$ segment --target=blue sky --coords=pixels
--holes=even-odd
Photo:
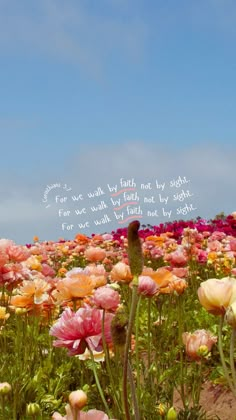
[[[190,180],[197,210],[192,216],[212,217],[221,210],[227,213],[234,211],[234,184],[236,116],[236,85],[235,81],[236,67],[235,43],[236,39],[236,4],[234,0],[186,0],[174,1],[148,0],[83,0],[78,1],[43,0],[33,1],[0,0],[0,141],[1,145],[0,188],[0,236],[9,237],[18,242],[30,242],[36,233],[43,239],[56,239],[63,235],[55,204],[47,212],[42,204],[42,196],[47,184],[65,182],[73,186],[73,191],[88,191],[118,180],[124,176],[145,181],[158,178],[165,180],[185,174]],[[108,231],[118,226],[112,223],[102,227]],[[66,234],[73,237],[75,231]],[[155,220],[146,219],[148,224]]]

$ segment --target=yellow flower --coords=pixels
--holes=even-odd
[[[1,306],[0,307],[0,320],[5,320],[9,318],[10,314],[8,313],[6,313],[6,308]]]

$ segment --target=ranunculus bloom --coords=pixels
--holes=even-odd
[[[91,247],[87,248],[84,254],[85,258],[90,261],[92,262],[96,262],[101,261],[106,257],[106,251],[103,249],[99,247]]]
[[[12,288],[22,281],[23,279],[28,277],[28,270],[23,267],[22,263],[11,263],[4,265],[0,270],[0,284],[6,284],[8,288],[12,287]]]
[[[10,247],[9,245],[7,252],[9,256],[9,259],[15,262],[21,262],[26,260],[30,255],[30,253],[21,246],[11,245]]]
[[[114,281],[121,281],[127,283],[131,282],[131,281],[133,277],[131,273],[129,265],[128,265],[123,262],[118,262],[118,263],[114,265],[112,269],[110,274],[111,276],[111,280]]]
[[[78,414],[78,420],[109,420],[108,416],[102,411],[94,409],[92,409],[87,412],[81,411]],[[66,416],[62,416],[58,413],[57,412],[53,414],[52,419],[55,420],[74,420],[75,416],[72,409],[69,404],[67,404],[65,410],[66,408]],[[116,420],[114,419],[109,419],[112,420]]]
[[[8,313],[6,313],[6,307],[0,306],[0,320],[5,320],[9,318],[10,314]]]
[[[69,396],[69,402],[72,408],[80,409],[80,410],[86,405],[88,400],[87,395],[83,390],[75,390],[77,391],[72,391]]]
[[[97,307],[107,310],[116,311],[117,308],[120,302],[120,296],[118,292],[107,286],[102,286],[104,287],[100,287],[94,292],[93,301]]]
[[[92,264],[88,264],[83,270],[84,274],[88,275],[94,282],[94,286],[95,288],[106,285],[107,281],[107,273],[105,269],[103,264],[97,264],[99,265]]]
[[[52,277],[55,276],[55,270],[47,264],[43,263],[42,265],[42,269],[41,272],[45,277],[50,276]]]
[[[7,382],[2,382],[4,383],[0,383],[0,393],[1,395],[5,395],[9,393],[11,390],[12,389],[10,384]]]
[[[201,358],[200,354],[198,353],[202,350],[200,349],[205,347],[206,349],[205,353],[209,353],[210,352],[212,347],[217,341],[217,337],[214,336],[209,332],[205,330],[197,330],[193,333],[185,332],[182,336],[186,349],[186,352],[189,357],[194,360],[200,360]]]
[[[201,284],[198,290],[198,294],[199,300],[203,307],[210,313],[216,315],[220,315],[225,314],[226,308],[229,306],[233,292],[233,285],[236,280],[228,277],[220,279],[209,279],[201,283]]]
[[[19,294],[11,298],[10,304],[15,307],[27,308],[29,309],[34,306],[34,304],[38,305],[44,303],[48,298],[48,292],[51,286],[47,282],[40,278],[39,279],[35,278],[35,279],[27,281],[23,281],[23,285],[19,289]]]
[[[231,251],[236,251],[236,239],[232,239],[230,242],[230,247]]]
[[[172,292],[172,281],[173,283],[175,277],[173,275],[170,271],[163,267],[162,267],[154,271],[148,273],[148,277],[149,275],[159,287],[160,289],[160,293],[168,293]]]
[[[188,274],[188,268],[184,267],[174,267],[172,271],[172,273],[176,276],[180,278],[183,278],[187,276]]]
[[[96,308],[85,308],[80,308],[74,313],[70,308],[66,308],[56,323],[50,328],[50,335],[57,337],[57,340],[52,344],[56,347],[64,347],[68,349],[68,354],[71,356],[84,353],[86,346],[91,350],[100,351],[102,350],[102,325],[103,311]],[[108,344],[111,343],[111,333],[110,329],[112,320],[114,315],[110,313],[105,313],[104,331],[105,339]]]
[[[183,250],[179,249],[175,250],[177,251],[171,252],[172,253],[166,255],[166,260],[171,262],[169,263],[173,266],[181,267],[186,265],[188,261],[187,256],[185,255]]]
[[[83,298],[87,296],[91,295],[94,288],[94,281],[88,276],[83,273],[78,269],[73,269],[67,273],[65,278],[59,280],[56,287],[57,290],[53,291],[52,295],[56,299],[58,303],[65,301],[69,301],[75,299]]]
[[[179,295],[183,294],[184,290],[188,287],[188,285],[185,279],[180,278],[176,278],[172,283],[172,285],[173,291],[174,291]]]
[[[4,266],[5,264],[9,262],[9,256],[5,253],[6,252],[0,249],[0,268]]]
[[[143,276],[139,276],[138,291],[138,293],[148,297],[151,297],[158,293],[159,289],[158,285],[156,283],[151,277],[141,275]]]

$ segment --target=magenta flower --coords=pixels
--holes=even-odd
[[[102,351],[102,323],[103,311],[99,309],[87,307],[85,308],[80,308],[74,313],[70,308],[66,308],[56,323],[50,328],[50,335],[54,336],[58,339],[53,342],[54,347],[64,347],[68,349],[69,356],[75,356],[73,355],[83,354],[86,348],[90,349],[92,351]],[[110,329],[112,320],[114,315],[110,313],[105,313],[104,332],[105,340],[108,344],[112,342]]]

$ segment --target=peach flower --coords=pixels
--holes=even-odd
[[[225,314],[226,309],[229,305],[232,297],[233,291],[233,287],[236,280],[232,278],[226,277],[221,279],[214,279],[216,278],[205,280],[207,281],[202,282],[198,290],[198,297],[200,302],[205,309],[210,313],[216,315],[221,315]]]
[[[182,338],[186,348],[186,354],[192,359],[197,361],[201,360],[201,354],[203,355],[207,355],[211,350],[212,346],[217,342],[217,337],[214,336],[209,332],[205,330],[197,330],[193,333],[189,333],[187,332],[183,333]]]
[[[81,411],[78,412],[77,419],[80,420],[109,420],[108,416],[102,411],[94,409],[92,409],[87,412]],[[66,408],[66,416],[62,416],[58,413],[57,412],[53,414],[52,419],[55,420],[75,420],[75,415],[72,408],[71,408],[69,404],[67,404],[65,410]]]
[[[94,282],[91,277],[86,275],[77,269],[74,269],[69,272],[67,272],[66,277],[59,280],[56,287],[57,290],[53,291],[52,295],[56,300],[58,304],[64,301],[69,301],[75,299],[83,298],[89,296],[92,292],[94,288]]]
[[[90,246],[92,247],[87,248],[84,254],[85,258],[89,261],[94,262],[102,261],[106,256],[106,251],[103,249],[99,247],[94,247]]]
[[[110,273],[111,279],[113,281],[119,281],[127,283],[132,282],[130,281],[134,278],[133,277],[131,273],[129,265],[124,263],[125,262],[117,262],[113,267]]]

